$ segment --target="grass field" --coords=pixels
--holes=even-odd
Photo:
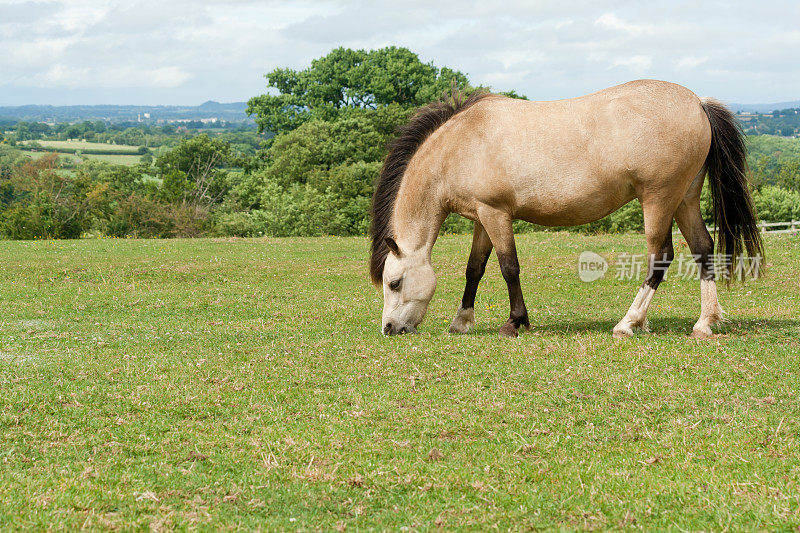
[[[138,164],[141,160],[141,155],[108,154],[82,154],[82,158],[107,162],[113,164],[130,166]]]
[[[81,156],[77,156],[73,154],[62,153],[58,153],[58,158],[69,160],[76,164],[84,160],[89,159],[108,162],[114,164],[132,166],[138,164],[141,160],[141,156],[137,155],[111,154],[81,154]],[[24,150],[23,154],[35,160],[47,155],[52,152],[40,151],[34,151]]]
[[[699,312],[699,282],[669,279],[663,283],[650,312],[652,332],[616,342],[610,332],[635,295],[638,283],[607,278],[587,285],[575,274],[578,254],[587,248],[611,258],[623,252],[644,253],[643,237],[531,233],[518,237],[523,285],[534,329],[513,340],[497,338],[497,330],[507,316],[507,293],[494,258],[477,294],[477,331],[461,337],[445,333],[459,300],[470,236],[442,237],[433,254],[440,285],[419,335],[385,338],[378,333],[381,298],[365,276],[365,238],[49,241],[0,243],[0,529],[138,529],[425,530],[441,528],[498,529],[797,530],[800,520],[800,238],[768,235],[769,277],[719,292],[730,319],[710,341],[687,338]]]
[[[22,150],[21,153],[26,156],[34,160],[40,159],[40,158],[50,154],[52,152],[40,151]],[[58,157],[61,159],[67,160],[73,163],[79,163],[81,160],[81,158],[73,154],[57,153]]]
[[[140,146],[126,145],[120,145],[105,143],[86,142],[80,141],[39,140],[35,142],[45,148],[50,148],[56,151],[63,149],[92,150],[102,150],[126,152],[134,152],[138,150]]]

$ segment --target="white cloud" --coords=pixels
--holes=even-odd
[[[612,13],[605,13],[595,20],[595,25],[604,28],[620,31],[627,34],[635,36],[645,34],[652,34],[654,31],[654,26],[647,24],[635,24],[618,17]]]
[[[193,77],[191,74],[178,67],[164,67],[152,69],[139,69],[134,67],[116,66],[103,69],[94,69],[87,67],[75,67],[59,64],[51,66],[45,71],[21,79],[24,85],[41,88],[45,88],[54,86],[75,89],[84,87],[107,88],[165,88],[169,89],[179,87]]]
[[[170,88],[179,87],[187,81],[192,78],[191,74],[178,67],[163,67],[145,72],[143,77],[151,81],[151,85],[157,87]]]
[[[39,102],[91,103],[86,98],[111,102],[171,103],[245,99],[265,91],[263,74],[279,66],[302,68],[337,46],[375,48],[392,44],[413,49],[423,60],[465,71],[473,82],[505,90],[514,89],[533,98],[548,99],[575,96],[644,75],[679,82],[700,93],[734,101],[764,102],[800,99],[800,30],[796,30],[797,0],[764,0],[758,3],[728,1],[726,10],[713,3],[679,0],[666,3],[653,0],[538,0],[509,0],[501,6],[476,0],[318,0],[0,0],[0,105],[29,103],[34,93]]]
[[[2,61],[7,62],[8,66],[20,68],[35,66],[46,68],[61,57],[70,45],[75,43],[75,39],[68,37],[62,37],[58,38],[40,38],[25,42],[12,42],[4,49]]]
[[[73,87],[79,87],[83,85],[89,76],[90,70],[87,68],[77,68],[57,64],[50,67],[44,72],[31,77],[31,84],[38,87],[45,87],[54,85],[58,86]]]
[[[674,60],[675,66],[679,69],[684,70],[693,69],[707,62],[708,58],[707,57],[687,56]]]
[[[646,55],[633,55],[635,56],[617,58],[612,63],[612,67],[625,67],[638,74],[643,75],[651,69],[653,62],[651,57]]]
[[[66,31],[71,32],[79,32],[99,22],[105,18],[109,12],[110,8],[107,2],[88,1],[80,0],[69,0],[71,1],[61,3],[61,8],[58,12],[58,16],[53,21]]]

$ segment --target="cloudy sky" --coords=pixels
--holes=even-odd
[[[147,0],[0,0],[0,105],[43,104],[199,104],[206,100],[241,101],[265,91],[263,74],[278,66],[301,68],[334,47],[377,48],[392,44],[413,49],[423,60],[465,71],[472,81],[501,90],[514,89],[537,100],[575,96],[635,78],[660,78],[684,84],[699,94],[739,103],[768,103],[800,99],[800,4],[799,0],[586,1],[576,0],[486,1],[412,1]]]

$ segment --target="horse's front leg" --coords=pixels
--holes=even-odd
[[[507,284],[510,302],[510,316],[500,330],[500,336],[509,337],[517,337],[519,327],[524,326],[530,330],[530,325],[519,279],[520,270],[513,232],[511,217],[504,211],[488,206],[480,206],[477,211],[479,219],[496,250],[502,274]]]
[[[472,246],[467,265],[466,274],[466,283],[461,304],[450,326],[450,333],[467,333],[475,323],[474,306],[477,289],[485,270],[486,265],[492,249],[492,243],[487,233],[479,221],[475,221],[474,228]]]

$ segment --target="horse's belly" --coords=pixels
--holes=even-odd
[[[617,210],[636,196],[632,183],[626,179],[608,180],[597,178],[575,178],[556,180],[532,180],[525,184],[518,185],[517,202],[515,217],[536,224],[548,226],[568,226],[586,224],[600,219]]]

